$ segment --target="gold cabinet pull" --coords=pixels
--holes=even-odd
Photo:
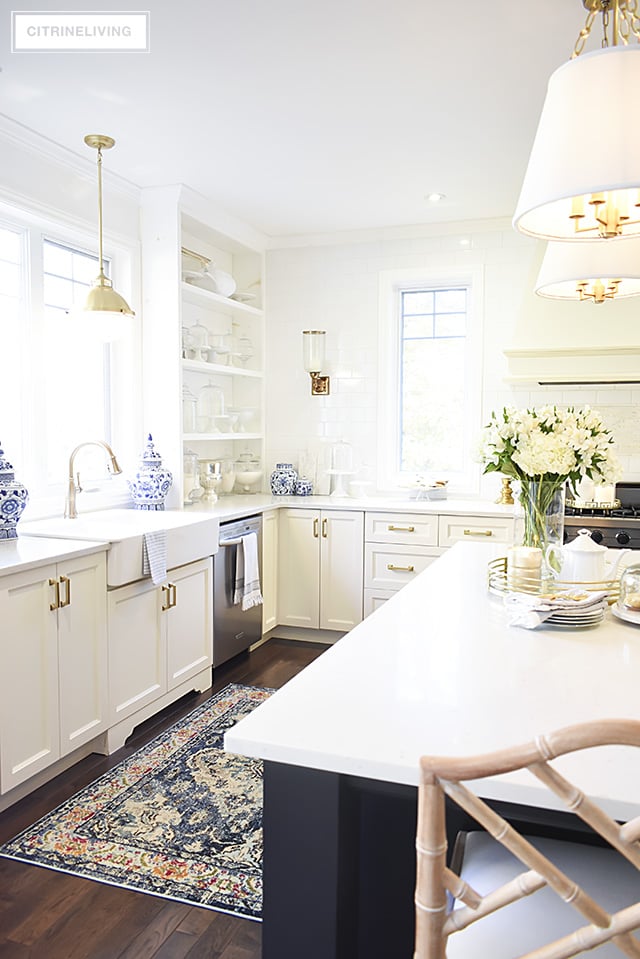
[[[49,579],[49,585],[54,587],[54,602],[49,604],[50,611],[56,610],[60,608],[60,583],[58,579]]]
[[[313,523],[313,534],[314,538],[318,538],[319,534],[319,522],[318,518],[314,518]]]
[[[168,611],[172,606],[171,600],[172,586],[171,584],[166,584],[162,586],[162,591],[166,596],[166,600],[161,607],[162,611]]]
[[[60,601],[60,608],[66,607],[71,604],[70,583],[70,578],[66,576],[62,575],[60,578],[60,584],[65,586],[65,596],[64,600]]]
[[[416,531],[414,526],[404,526],[388,525],[388,531],[400,531],[412,533]]]
[[[399,566],[392,564],[387,564],[387,570],[392,571],[401,571],[414,572],[414,565],[403,566]]]
[[[170,602],[172,608],[177,606],[177,588],[175,584],[169,583],[169,587],[172,592]]]
[[[482,536],[489,537],[493,535],[493,530],[476,530],[464,529],[463,535],[468,536]]]
[[[327,538],[328,533],[327,532],[327,526],[328,522],[327,518],[323,518],[322,523],[322,536],[323,538]]]

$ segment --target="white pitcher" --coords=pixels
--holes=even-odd
[[[626,549],[611,551],[613,557],[608,561],[609,549],[594,542],[588,529],[581,529],[573,541],[563,546],[552,544],[548,546],[545,555],[548,567],[553,570],[558,570],[557,575],[563,580],[570,582],[602,582],[616,578],[620,562],[623,556],[632,550]]]

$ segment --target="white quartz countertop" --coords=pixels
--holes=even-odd
[[[224,521],[283,507],[291,508],[351,510],[398,513],[398,512],[448,515],[514,516],[514,506],[501,506],[486,500],[457,498],[429,501],[380,496],[361,497],[305,496],[275,496],[268,494],[221,496],[214,505],[201,501],[185,507],[185,511],[201,511],[212,512]]]
[[[640,718],[640,627],[619,621],[608,610],[603,623],[593,628],[564,630],[544,625],[534,630],[511,627],[502,600],[487,591],[487,562],[506,547],[497,544],[459,543],[226,734],[225,745],[229,751],[279,762],[398,783],[418,784],[418,762],[421,754],[467,755],[525,742],[539,734],[581,721],[610,717]],[[579,769],[583,789],[606,800],[611,814],[640,814],[640,750],[606,747],[608,784],[603,795],[601,779],[585,768],[583,754],[562,759],[560,768]],[[554,807],[529,773],[517,773],[501,784],[485,782],[482,792],[487,797]]]
[[[0,573],[13,573],[35,568],[46,563],[77,557],[108,549],[109,544],[105,542],[96,542],[22,536],[0,542]]]

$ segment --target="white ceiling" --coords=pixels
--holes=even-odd
[[[272,237],[391,226],[512,216],[551,72],[568,59],[586,16],[581,0],[496,0],[483,6],[469,0],[242,0],[150,0],[132,9],[150,9],[150,52],[11,52],[10,11],[19,7],[14,0],[0,0],[0,113],[95,163],[95,154],[82,143],[85,133],[106,133],[116,138],[116,147],[105,156],[104,167],[140,187],[182,182]],[[24,7],[43,11],[92,9],[88,2],[39,0]],[[447,195],[436,208],[424,199],[433,190]],[[92,6],[98,10],[123,10],[124,4],[103,2]]]

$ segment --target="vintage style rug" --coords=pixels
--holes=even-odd
[[[254,919],[260,918],[262,899],[262,762],[223,752],[223,732],[271,695],[270,690],[231,684],[162,734],[0,849],[0,855],[119,886]]]

